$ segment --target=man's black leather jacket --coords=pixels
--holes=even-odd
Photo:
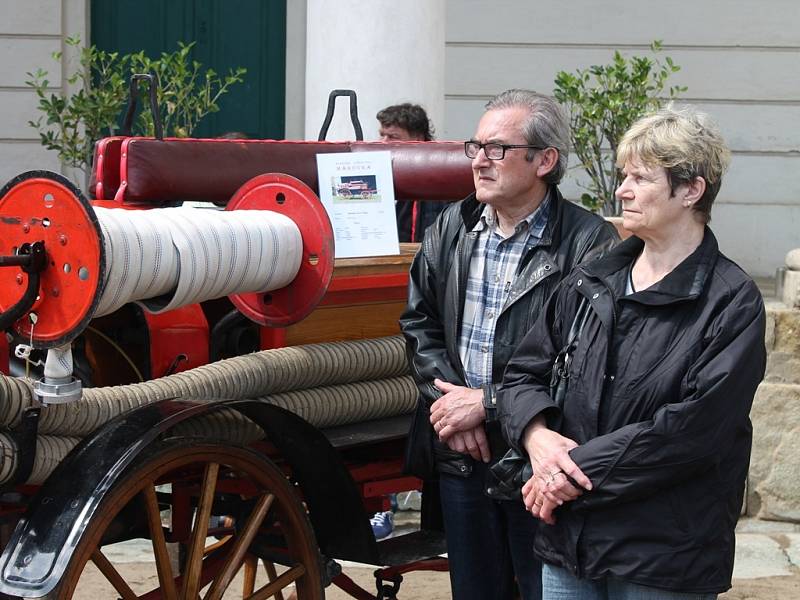
[[[460,360],[458,346],[470,261],[477,234],[471,231],[479,219],[484,207],[473,195],[449,206],[427,230],[410,272],[408,305],[399,322],[405,336],[411,370],[420,391],[420,401],[429,406],[442,395],[433,384],[435,377],[460,386],[465,384],[463,366]],[[495,329],[493,363],[493,383],[485,388],[484,394],[491,396],[501,380],[505,367],[519,343],[537,318],[542,307],[560,281],[578,264],[605,251],[619,241],[615,228],[599,216],[563,199],[554,185],[550,191],[552,199],[548,223],[540,243],[528,251],[521,261],[519,274],[513,283]],[[454,452],[434,438],[431,426],[423,437],[418,429],[409,441],[411,455],[431,455],[431,443],[438,471],[467,476],[472,472],[472,459],[468,456]],[[489,423],[487,427],[494,460],[499,459],[507,448],[495,423]],[[417,467],[409,470],[422,477],[426,474]],[[418,465],[420,460],[407,460]]]

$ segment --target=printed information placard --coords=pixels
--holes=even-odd
[[[391,163],[391,152],[387,151],[317,154],[320,198],[329,215],[334,231],[337,258],[374,256],[399,254],[399,247],[394,206],[395,202]]]

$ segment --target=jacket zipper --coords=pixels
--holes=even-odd
[[[516,303],[520,299],[548,278],[559,272],[559,267],[554,268],[550,263],[546,263],[541,267],[546,273],[534,281],[532,281],[530,285],[519,291],[515,290],[513,284],[511,285],[505,302],[501,309],[500,313],[504,312]],[[523,276],[521,273],[514,282],[518,281]],[[512,302],[511,295],[516,295]]]
[[[463,272],[467,264],[466,258],[468,245],[471,254],[474,247],[475,237],[472,232],[466,232],[466,235],[457,242],[455,253],[457,263],[455,265],[455,295],[457,304],[454,311],[456,318],[451,325],[452,329],[451,339],[455,341],[456,347],[453,349],[455,352],[454,356],[459,357],[458,345],[459,331],[460,324],[463,319],[463,308],[465,300],[465,286],[462,286],[462,277],[468,277],[468,270],[465,274]],[[459,359],[459,369],[462,380],[465,380],[465,374],[463,365]]]
[[[604,370],[604,379],[602,384],[600,404],[606,399],[612,387],[615,378],[615,374],[610,374],[613,366],[611,362],[611,346],[616,325],[617,318],[616,311],[616,300],[611,290],[602,279],[599,284],[604,288],[606,293],[610,299],[611,317],[611,326],[607,338],[606,364]],[[580,555],[580,549],[586,517],[584,516],[580,531],[575,541],[574,559],[575,559],[573,572],[576,577],[583,578],[583,570],[581,566]]]
[[[610,288],[601,280],[603,286],[610,299],[612,320],[611,328],[608,334],[607,339],[606,362],[604,375],[605,379],[600,400],[601,404],[606,400],[614,384],[616,373],[616,364],[612,364],[612,348],[617,319],[616,310],[616,300]]]

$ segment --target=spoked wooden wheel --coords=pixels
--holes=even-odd
[[[269,460],[253,451],[235,446],[174,439],[147,451],[112,490],[92,519],[74,555],[58,589],[57,598],[103,600],[108,596],[98,593],[95,588],[82,589],[85,581],[93,575],[117,597],[127,600],[183,600],[274,599],[322,600],[324,596],[319,551],[303,505],[282,472]],[[150,551],[154,574],[148,580],[139,575],[127,575],[104,554],[105,544],[131,538],[144,538],[152,541],[141,545]],[[172,566],[167,542],[177,542],[183,548],[180,572]],[[162,525],[165,517],[171,520],[169,528]],[[264,561],[264,569],[257,567],[260,560]],[[255,582],[257,573],[264,582]]]

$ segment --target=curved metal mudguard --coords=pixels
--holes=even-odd
[[[180,423],[224,408],[237,410],[258,424],[292,469],[293,477],[303,494],[321,552],[326,556],[377,563],[378,551],[358,490],[339,455],[320,431],[296,415],[258,400],[225,400],[217,402],[197,402],[181,399],[153,403],[119,415],[85,439],[60,463],[33,499],[0,557],[0,593],[14,597],[39,598],[48,595],[59,583],[78,544],[106,495],[145,449]]]

